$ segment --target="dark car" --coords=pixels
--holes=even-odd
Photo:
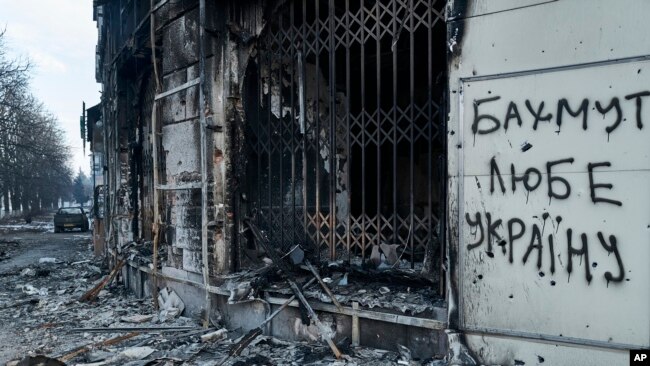
[[[63,207],[65,208],[60,208],[54,217],[54,232],[57,233],[64,231],[67,229],[80,228],[82,232],[87,232],[89,228],[88,218],[82,207]]]

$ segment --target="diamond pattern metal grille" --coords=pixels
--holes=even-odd
[[[444,158],[444,123],[441,108],[444,88],[445,52],[444,2],[429,0],[354,1],[350,0],[299,0],[287,2],[277,13],[257,43],[257,55],[252,63],[255,70],[247,73],[246,85],[252,85],[247,102],[248,192],[259,224],[274,245],[287,250],[297,243],[316,251],[322,259],[334,260],[368,256],[372,245],[387,243],[399,244],[403,255],[414,264],[422,260],[427,246],[434,240],[442,240],[438,222],[444,215]]]

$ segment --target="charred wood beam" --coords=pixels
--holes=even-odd
[[[306,310],[309,316],[321,333],[321,337],[326,341],[337,359],[340,359],[342,355],[340,351],[334,343],[325,326],[320,321],[316,313],[308,302],[296,283],[291,278],[287,277],[286,280],[290,286],[293,293],[299,300],[302,305]],[[283,274],[287,275],[291,273],[291,269],[275,249],[271,247],[268,241],[262,234],[255,224],[250,221],[250,219],[245,219],[244,222],[250,229],[254,237],[263,247],[273,262],[273,265],[278,267]]]

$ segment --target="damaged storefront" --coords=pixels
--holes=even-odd
[[[238,336],[265,334],[288,340],[327,342],[331,357],[342,358],[343,344],[409,352],[408,360],[450,360],[453,364],[538,362],[549,349],[529,345],[541,341],[594,347],[615,361],[621,357],[620,349],[649,346],[643,329],[613,347],[589,330],[569,337],[532,336],[520,322],[506,332],[496,319],[508,318],[491,308],[516,309],[519,318],[527,305],[489,301],[492,295],[529,293],[522,273],[514,281],[495,264],[503,256],[513,258],[513,243],[538,228],[540,240],[551,230],[569,224],[569,213],[555,214],[529,188],[546,185],[537,161],[518,160],[510,178],[510,159],[517,154],[536,155],[543,143],[527,133],[551,121],[528,100],[513,100],[518,92],[550,97],[543,82],[539,86],[517,74],[527,89],[509,79],[501,85],[500,73],[528,73],[575,64],[571,55],[558,64],[520,55],[510,46],[494,52],[500,43],[524,44],[483,24],[574,10],[570,1],[526,1],[522,8],[505,1],[489,5],[482,2],[419,0],[138,1],[95,0],[95,19],[98,26],[97,79],[103,86],[96,145],[101,147],[102,186],[97,188],[102,220],[95,233],[96,251],[103,253],[114,268],[124,263],[120,276],[137,296],[156,299],[161,289],[172,289],[183,301],[185,311],[209,326],[225,327]],[[556,272],[582,273],[585,264],[570,263],[585,250],[576,248],[558,259],[556,270],[536,268],[535,274],[555,283]],[[579,103],[562,94],[546,103],[569,121],[580,119]],[[506,205],[482,196],[507,188],[529,190],[524,203],[513,200]],[[543,255],[546,245],[533,243],[515,254],[521,271]],[[618,96],[633,108],[645,95],[640,85]],[[632,267],[610,239],[597,256],[611,254]],[[533,116],[536,126],[512,139],[499,133],[525,126]],[[534,226],[515,214],[534,207],[541,221]],[[607,289],[628,285],[610,270]],[[593,107],[605,114],[618,108],[604,99]],[[579,61],[584,65],[603,59],[602,55],[586,53]],[[497,355],[482,349],[481,338],[502,351]],[[540,184],[528,176],[537,162]],[[625,57],[647,53],[631,46]],[[563,49],[544,48],[543,53],[561,53]],[[548,334],[563,326],[549,323]],[[558,24],[576,32],[566,19]],[[544,291],[534,300],[543,304]],[[616,18],[605,26],[618,27]]]
[[[291,296],[294,284],[302,287],[307,306],[294,301],[270,323],[269,334],[288,339],[349,339],[351,343],[394,350],[396,344],[403,344],[419,359],[446,355],[444,243],[446,145],[444,122],[446,83],[446,32],[443,1],[395,1],[164,2],[152,5],[126,1],[96,2],[96,18],[99,28],[98,77],[104,86],[102,104],[106,157],[105,224],[106,254],[115,264],[124,259],[123,280],[141,296],[154,296],[158,288],[173,287],[188,307],[208,323],[218,317],[228,328],[254,329]]]

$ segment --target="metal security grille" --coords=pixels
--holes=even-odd
[[[142,167],[139,178],[139,187],[142,200],[140,210],[142,230],[140,236],[146,240],[152,240],[153,212],[153,166],[152,149],[153,145],[151,139],[155,137],[151,130],[151,115],[155,93],[154,83],[150,75],[142,84],[141,91],[139,122],[138,128],[141,135],[138,137],[142,147],[141,162]]]
[[[440,218],[444,217],[445,141],[442,109],[445,86],[445,45],[444,2],[429,0],[356,1],[350,0],[308,1],[287,2],[277,13],[257,43],[257,55],[247,69],[244,94],[247,128],[248,155],[246,192],[249,209],[272,243],[287,250],[297,243],[315,249],[323,260],[365,258],[369,255],[374,244],[399,244],[398,252],[415,266],[426,258],[439,265],[442,252]]]

